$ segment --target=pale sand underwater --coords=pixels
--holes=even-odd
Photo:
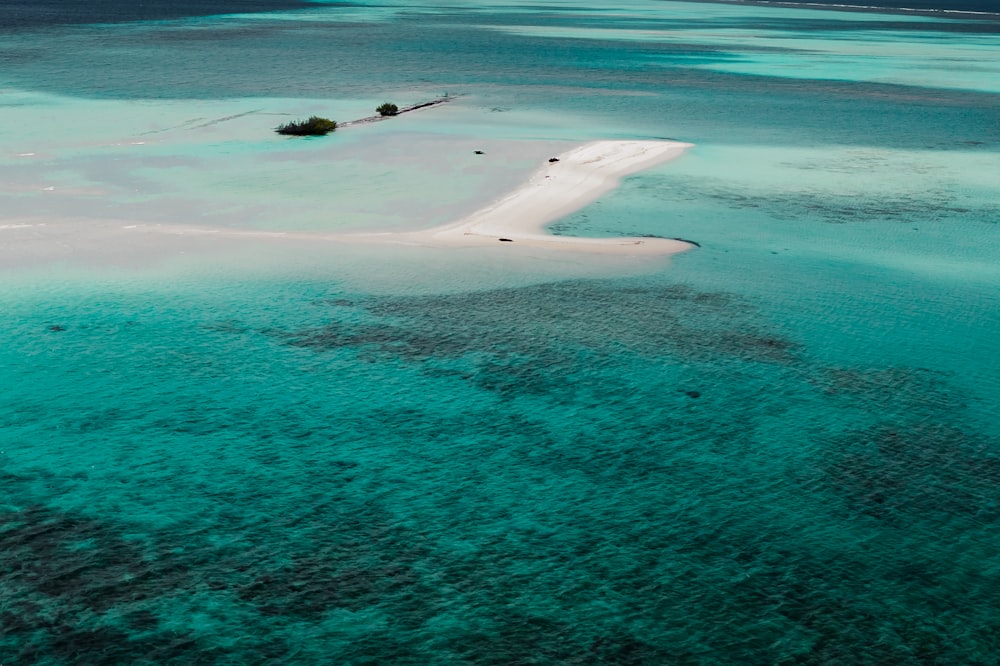
[[[566,152],[535,173],[528,182],[508,196],[457,223],[407,235],[416,240],[460,245],[494,243],[500,238],[535,247],[551,247],[583,251],[628,254],[671,254],[690,249],[691,243],[678,240],[646,237],[604,238],[586,238],[545,234],[545,225],[580,209],[617,187],[624,177],[680,157],[692,144],[670,141],[596,141]]]
[[[551,235],[545,232],[546,225],[585,207],[616,188],[624,177],[680,157],[692,144],[673,141],[606,140],[587,143],[552,158],[532,175],[528,181],[503,198],[455,222],[420,231],[368,233],[327,233],[250,230],[183,224],[114,223],[72,220],[25,221],[3,225],[5,247],[21,246],[19,256],[40,256],[46,254],[46,247],[70,247],[86,253],[90,246],[99,245],[105,253],[134,248],[137,233],[253,240],[279,240],[338,243],[395,244],[447,247],[479,246],[511,243],[522,246],[579,252],[625,255],[669,255],[691,249],[691,242],[655,237],[589,238]],[[33,252],[26,250],[33,240],[36,247]]]

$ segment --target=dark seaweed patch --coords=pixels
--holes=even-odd
[[[336,558],[300,556],[289,566],[258,577],[239,591],[239,597],[243,600],[253,603],[262,615],[315,617],[329,610],[340,608],[356,611],[379,604],[386,597],[413,583],[414,575],[405,567],[395,566],[343,568]]]
[[[294,555],[290,564],[267,573],[269,562],[253,549],[243,552],[222,552],[186,537],[183,549],[169,535],[153,533],[147,545],[126,538],[122,526],[38,505],[0,515],[0,569],[5,583],[0,592],[0,651],[14,663],[82,663],[93,664],[214,663],[224,657],[248,663],[265,657],[279,659],[296,652],[269,631],[254,637],[251,630],[239,645],[223,649],[206,642],[204,637],[166,629],[162,618],[153,609],[160,603],[202,589],[247,601],[264,617],[314,620],[325,611],[337,608],[360,610],[383,602],[392,596],[416,594],[421,604],[434,597],[432,589],[416,588],[417,576],[404,561],[419,539],[375,528],[364,521],[342,520],[337,530],[313,521],[327,539],[316,545],[316,553]],[[397,552],[395,561],[384,560],[384,553]],[[337,467],[352,468],[354,464],[346,461]]]
[[[787,363],[794,360],[797,344],[763,327],[750,307],[730,294],[695,291],[685,286],[631,287],[595,282],[567,282],[522,288],[436,296],[373,299],[365,304],[367,311],[379,319],[366,323],[333,322],[317,328],[289,332],[267,331],[289,345],[319,350],[352,348],[369,361],[393,357],[414,363],[435,359],[485,358],[461,373],[483,389],[504,393],[516,386],[528,387],[532,393],[545,392],[578,366],[582,352],[595,361],[626,350],[641,356],[657,358],[681,355],[698,361],[725,355],[751,361]]]
[[[916,520],[972,518],[979,523],[992,523],[1000,517],[1000,461],[989,441],[956,427],[929,422],[898,426],[882,425],[861,432],[849,433],[833,444],[833,453],[827,470],[832,487],[845,498],[851,510],[904,527]]]
[[[286,644],[267,647],[268,641],[250,637],[236,650],[223,650],[174,628],[165,631],[161,616],[154,611],[155,604],[192,592],[199,578],[227,573],[233,562],[187,539],[193,555],[185,555],[164,535],[153,535],[165,541],[151,547],[127,538],[122,526],[36,504],[24,509],[0,513],[0,573],[5,581],[0,591],[0,654],[11,663],[152,664],[163,663],[216,663],[223,653],[249,656],[272,652],[277,655],[290,653]]]
[[[158,628],[160,623],[159,617],[151,611],[144,609],[140,609],[128,613],[125,618],[130,629],[138,633],[142,633],[152,631]]]
[[[922,412],[944,414],[964,408],[967,398],[950,385],[945,374],[923,368],[892,367],[888,368],[854,368],[831,367],[817,369],[810,377],[810,381],[820,389],[825,395],[842,399],[870,408],[877,407],[880,413],[892,412],[900,413],[918,409]]]
[[[540,359],[526,359],[507,358],[499,361],[491,361],[478,365],[469,378],[476,387],[499,394],[502,397],[513,398],[519,395],[546,395],[560,392],[563,387],[562,382],[551,361],[547,362]]]
[[[41,506],[34,506],[21,511],[8,512],[0,516],[0,550],[4,553],[6,582],[10,589],[22,588],[33,589],[67,606],[100,612],[124,600],[130,599],[136,592],[126,581],[145,567],[141,549],[134,543],[126,541],[96,520],[63,514]]]

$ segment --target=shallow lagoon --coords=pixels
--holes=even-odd
[[[988,663],[996,651],[998,398],[997,193],[996,32],[926,18],[676,3],[600,8],[556,3],[491,8],[407,3],[39,31],[2,36],[5,135],[0,140],[4,223],[50,226],[0,230],[4,261],[0,420],[3,526],[2,652],[17,663],[225,662],[458,663]],[[685,158],[630,179],[614,194],[554,225],[556,232],[601,235],[651,233],[696,239],[703,247],[663,263],[531,251],[328,247],[289,242],[137,241],[123,253],[104,245],[97,226],[163,222],[269,230],[411,228],[463,214],[509,189],[558,147],[592,139],[659,136],[698,143]],[[269,132],[281,119],[322,109],[341,120],[365,115],[382,100],[417,101],[447,92],[461,97],[445,107],[311,141],[292,143]],[[962,79],[914,78],[911,72],[950,53],[964,59]],[[861,53],[884,49],[886,80]],[[839,64],[815,80],[817,50]],[[45,236],[65,218],[79,225],[66,235]]]

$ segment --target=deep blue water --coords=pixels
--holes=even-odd
[[[0,30],[12,30],[50,26],[95,23],[114,23],[226,14],[277,11],[313,7],[314,3],[303,0],[149,0],[138,2],[126,0],[9,0],[0,7]],[[1000,13],[1000,4],[994,0],[875,0],[867,1],[813,0],[808,6],[819,6],[894,9],[913,9],[929,11],[964,11],[990,13]],[[364,3],[341,3],[324,1],[323,5],[329,6],[346,5],[363,5]],[[790,2],[781,4],[806,4]]]
[[[858,1],[846,0],[842,2],[838,0],[813,0],[808,3],[800,3],[792,2],[775,4],[795,5],[795,4],[853,10],[879,9],[884,10],[915,10],[927,12],[972,12],[994,14],[1000,13],[1000,4],[994,0],[886,0]]]
[[[146,0],[138,3],[126,0],[9,0],[0,5],[0,31],[15,31],[23,29],[65,25],[160,20],[243,12],[261,12],[310,7],[310,3],[300,0]]]

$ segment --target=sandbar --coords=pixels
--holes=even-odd
[[[348,243],[395,244],[447,247],[507,245],[593,253],[635,255],[668,255],[690,250],[694,245],[688,241],[657,237],[620,237],[594,238],[554,235],[546,232],[546,225],[581,209],[616,188],[625,177],[679,157],[694,144],[668,140],[602,140],[587,143],[560,154],[540,167],[527,182],[502,198],[455,222],[419,231],[390,232],[326,233],[285,231],[277,232],[197,227],[186,225],[130,225],[129,229],[185,235],[306,240]]]
[[[672,254],[690,249],[692,245],[685,241],[653,237],[591,238],[546,234],[546,225],[586,206],[616,188],[625,177],[681,156],[692,144],[663,140],[606,140],[588,143],[561,154],[534,173],[526,183],[507,196],[459,221],[423,231],[397,235],[417,242],[452,245],[494,245],[499,242],[582,251],[623,254]]]
[[[522,185],[512,192],[481,209],[454,222],[424,230],[393,232],[311,232],[248,230],[229,227],[115,221],[83,220],[15,220],[0,226],[5,239],[23,241],[8,248],[23,259],[27,256],[46,256],[45,246],[57,243],[60,256],[85,251],[96,244],[108,251],[117,246],[115,238],[140,240],[135,234],[160,234],[186,238],[190,242],[200,238],[345,243],[411,245],[434,247],[480,247],[539,248],[559,251],[625,255],[671,255],[691,249],[694,245],[687,241],[652,236],[595,238],[555,235],[546,232],[546,225],[581,209],[614,189],[627,176],[680,157],[692,144],[666,140],[603,140],[580,145],[547,161]]]

